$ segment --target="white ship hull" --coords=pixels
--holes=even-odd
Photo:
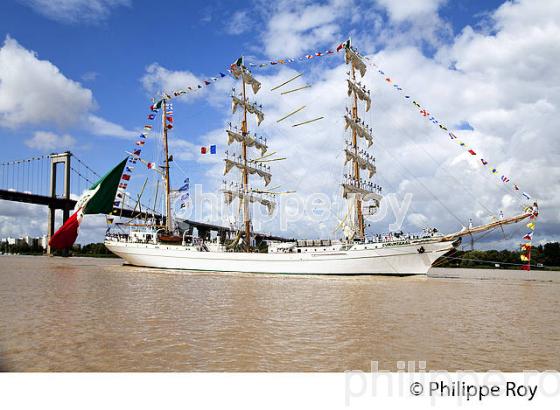
[[[155,268],[180,269],[195,271],[264,273],[275,274],[316,274],[353,275],[376,274],[405,275],[426,274],[435,260],[453,248],[453,241],[431,240],[427,239],[402,244],[394,243],[357,244],[335,248],[298,248],[290,252],[254,253],[215,251],[201,251],[191,246],[139,243],[110,240],[104,242],[108,249],[132,265]]]

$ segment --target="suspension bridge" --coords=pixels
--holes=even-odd
[[[60,153],[47,154],[24,159],[0,162],[0,200],[48,206],[47,235],[49,239],[55,232],[55,219],[57,210],[62,210],[63,223],[68,219],[77,201],[71,198],[72,194],[76,197],[96,182],[101,176],[82,160],[70,151]],[[124,208],[114,208],[113,214],[127,218],[155,218],[164,221],[164,217],[154,211],[147,212]],[[191,228],[195,228],[201,233],[208,233],[213,230],[219,233],[232,231],[231,229],[222,226],[188,220],[183,220],[182,222]],[[263,234],[258,234],[262,239],[287,240],[284,238]],[[51,255],[51,250],[48,246],[47,254]]]

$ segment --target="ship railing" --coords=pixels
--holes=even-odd
[[[420,232],[408,233],[402,232],[404,231],[394,232],[382,233],[374,235],[366,240],[367,243],[382,243],[400,241],[411,241],[423,239],[427,239],[435,237],[442,236],[435,228],[428,228]]]

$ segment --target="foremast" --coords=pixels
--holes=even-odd
[[[257,119],[257,127],[264,119],[264,114],[261,107],[254,102],[250,102],[247,96],[247,86],[251,87],[253,94],[257,94],[261,85],[252,75],[250,71],[243,65],[243,57],[240,57],[231,67],[231,72],[235,79],[240,79],[242,83],[242,91],[240,95],[236,95],[235,88],[232,97],[232,113],[236,113],[237,107],[242,107],[243,113],[240,130],[235,126],[226,131],[228,135],[228,145],[239,142],[241,154],[237,156],[226,152],[224,176],[234,167],[240,169],[241,179],[241,184],[234,183],[224,184],[223,190],[227,204],[231,203],[234,198],[238,198],[242,209],[242,218],[245,248],[247,252],[251,251],[251,222],[250,203],[258,202],[266,206],[271,214],[274,208],[274,201],[264,198],[265,191],[252,189],[250,185],[250,175],[255,174],[263,178],[267,187],[271,180],[270,168],[263,164],[267,149],[266,140],[250,134],[248,123],[248,114],[254,114]],[[254,147],[261,151],[261,158],[251,158],[248,151],[250,147]]]
[[[162,112],[162,135],[164,155],[165,156],[164,163],[164,175],[163,175],[165,191],[165,230],[170,234],[173,230],[171,207],[171,198],[170,175],[168,140],[168,135],[167,113],[166,109],[167,104],[165,99],[163,99],[161,104]]]
[[[345,44],[345,63],[351,67],[347,77],[348,88],[348,95],[351,99],[351,110],[346,109],[345,120],[345,129],[351,128],[351,141],[346,141],[345,154],[345,165],[350,162],[350,173],[344,175],[343,190],[343,197],[348,200],[348,216],[350,216],[350,237],[365,240],[365,228],[364,213],[371,214],[375,213],[381,199],[381,187],[369,181],[376,174],[375,158],[366,151],[373,143],[372,129],[359,116],[359,103],[365,104],[365,113],[371,108],[371,100],[370,91],[357,80],[356,71],[360,72],[362,78],[366,72],[366,65],[360,55],[352,46],[349,39]],[[359,145],[359,139],[367,140],[367,148],[363,148]],[[368,171],[367,177],[362,179],[361,170]],[[364,202],[372,202],[364,212]]]

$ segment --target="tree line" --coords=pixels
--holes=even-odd
[[[459,251],[453,252],[439,259],[435,264],[439,267],[458,267],[465,268],[494,266],[497,262],[501,268],[519,269],[523,263],[520,259],[521,251],[501,250],[488,250],[484,251],[478,250],[471,250],[469,251]],[[531,251],[531,261],[532,269],[560,269],[560,242],[553,242],[533,247]]]

